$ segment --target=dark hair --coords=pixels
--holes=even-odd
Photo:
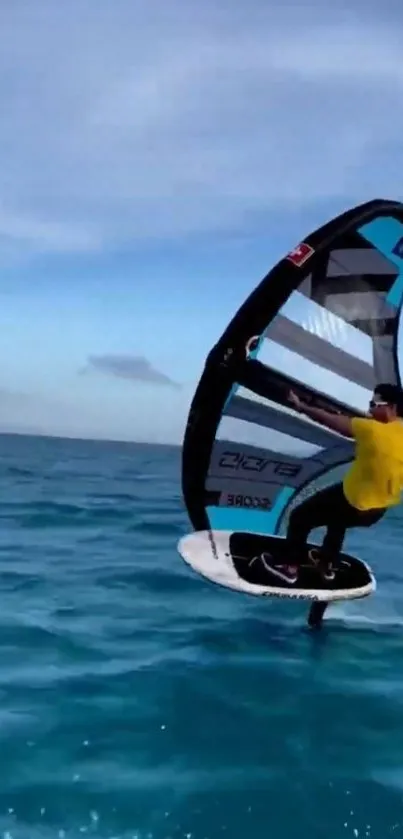
[[[403,393],[399,386],[391,383],[379,383],[374,388],[374,393],[378,394],[382,401],[386,402],[390,405],[396,407],[398,415],[403,417]]]

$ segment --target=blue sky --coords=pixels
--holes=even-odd
[[[0,8],[0,174],[1,428],[83,436],[170,442],[181,441],[189,404],[207,353],[233,314],[269,267],[308,232],[348,206],[375,197],[401,198],[403,116],[401,111],[403,16],[398,4],[312,4],[256,2],[185,2],[177,0],[71,0],[67,3],[15,1]]]

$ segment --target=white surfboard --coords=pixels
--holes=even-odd
[[[313,565],[308,562],[302,564],[297,582],[293,584],[279,583],[278,578],[267,571],[261,561],[261,553],[265,553],[276,557],[276,561],[287,562],[284,550],[285,544],[284,537],[242,532],[205,530],[188,534],[179,541],[178,550],[185,562],[195,571],[212,582],[242,593],[257,596],[298,599],[327,602],[361,598],[369,595],[376,590],[376,580],[369,566],[358,558],[346,553],[341,554],[338,568],[334,581],[325,582]]]

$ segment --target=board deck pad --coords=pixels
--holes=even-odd
[[[278,587],[280,585],[286,589],[328,589],[333,590],[362,588],[371,582],[371,575],[365,564],[357,558],[346,553],[341,553],[335,566],[335,578],[330,581],[324,580],[308,556],[309,549],[319,547],[311,542],[307,544],[306,556],[300,558],[299,562],[298,579],[296,583],[288,583],[268,571],[261,558],[262,554],[266,554],[268,561],[274,560],[278,564],[290,564],[290,558],[287,552],[287,545],[284,539],[274,536],[268,536],[243,532],[233,532],[229,540],[229,550],[233,564],[238,574],[243,580],[254,584]]]

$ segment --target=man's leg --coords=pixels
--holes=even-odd
[[[347,503],[347,511],[344,509],[344,524],[340,524],[333,520],[329,525],[320,553],[325,552],[324,560],[333,564],[340,552],[342,547],[346,531],[349,527],[370,527],[379,521],[385,515],[386,509],[364,511],[360,511],[353,508]],[[311,628],[320,628],[326,610],[330,604],[323,602],[314,602],[311,607],[308,618],[308,623]],[[341,516],[343,516],[343,510],[339,508]],[[322,564],[320,559],[318,566]]]
[[[332,508],[339,505],[340,494],[342,493],[342,484],[325,488],[304,501],[291,512],[287,530],[285,551],[289,563],[283,565],[275,564],[266,560],[265,564],[269,571],[285,581],[292,583],[296,581],[298,573],[298,566],[303,560],[305,555],[307,538],[311,530],[328,523]]]
[[[334,505],[330,513],[330,521],[328,521],[326,533],[321,547],[312,552],[312,559],[316,558],[317,562],[318,573],[321,573],[325,581],[329,581],[334,579],[335,573],[334,568],[342,548],[347,528],[351,517],[340,496],[334,499]],[[308,623],[311,628],[320,628],[325,612],[329,605],[327,601],[313,602],[308,617]]]
[[[332,518],[332,512],[335,508],[340,509],[340,499],[343,493],[342,484],[337,484],[326,488],[311,496],[294,509],[290,515],[289,520],[286,537],[291,564],[298,564],[305,551],[307,540],[310,532],[317,527],[327,525]]]
[[[335,499],[329,514],[326,533],[321,547],[318,552],[319,556],[318,567],[326,574],[326,570],[331,568],[336,563],[342,549],[347,529],[359,527],[367,527],[371,526],[381,519],[386,510],[370,510],[362,511],[351,506],[345,497],[343,492],[341,497]],[[335,575],[327,574],[329,579]]]
[[[357,517],[354,510],[348,503],[345,498],[342,487],[335,493],[332,499],[332,503],[329,507],[327,514],[326,527],[326,532],[321,547],[310,552],[312,559],[317,561],[318,571],[320,571],[327,581],[334,579],[335,574],[333,569],[341,552],[346,533],[348,527],[354,526]]]

